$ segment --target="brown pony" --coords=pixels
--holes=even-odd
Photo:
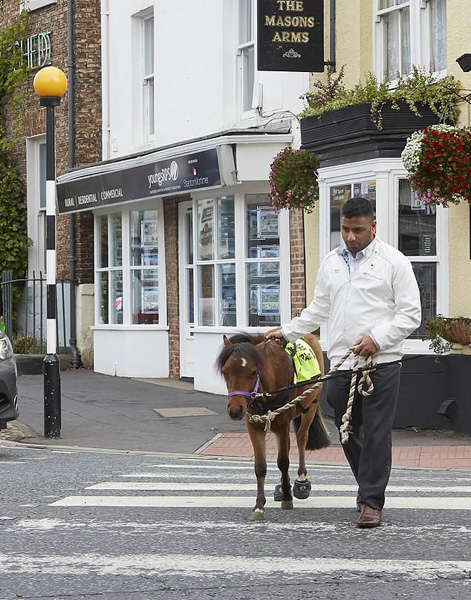
[[[273,392],[292,385],[294,376],[294,367],[288,353],[275,341],[268,341],[263,335],[253,336],[242,332],[229,338],[223,335],[224,345],[216,361],[216,367],[223,376],[229,391],[227,409],[230,419],[239,420],[245,416],[249,435],[253,445],[257,483],[257,494],[256,503],[251,513],[251,520],[263,520],[265,512],[264,508],[266,501],[264,487],[267,469],[266,458],[266,434],[263,424],[253,423],[249,418],[254,414],[266,414],[267,410],[272,410],[285,404],[299,395],[313,384],[280,392],[272,397],[260,397],[253,395],[260,392]],[[305,450],[321,449],[331,443],[317,402],[321,392],[320,386],[294,407],[276,416],[271,425],[271,431],[277,436],[278,448],[277,465],[281,472],[281,483],[275,487],[275,500],[280,501],[283,509],[293,509],[293,499],[289,476],[290,424],[294,419],[299,457],[298,477],[293,487],[294,496],[302,500],[309,497],[311,486],[307,476],[305,457]],[[324,364],[322,350],[315,336],[309,333],[304,339],[312,348],[318,361],[322,376],[324,374]]]

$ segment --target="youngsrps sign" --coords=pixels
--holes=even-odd
[[[221,178],[217,153],[217,148],[212,149],[140,166],[131,167],[116,171],[87,176],[71,180],[64,177],[65,181],[58,180],[57,187],[58,209],[60,214],[92,209],[98,207],[161,195],[172,195],[188,192],[196,189],[221,185]]]
[[[266,71],[324,72],[324,0],[258,0],[258,70]]]

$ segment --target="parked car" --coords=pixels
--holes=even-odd
[[[10,340],[4,333],[0,331],[0,429],[6,428],[6,422],[17,419],[19,415],[18,408],[17,385],[17,368],[15,359],[13,355],[13,349]]]

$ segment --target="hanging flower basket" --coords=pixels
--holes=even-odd
[[[276,157],[271,165],[269,178],[270,188],[269,199],[276,212],[286,208],[294,208],[303,209],[307,212],[312,212],[319,197],[319,192],[317,176],[318,160],[316,154],[303,150],[295,150],[290,147],[285,147]]]
[[[401,157],[405,166],[409,173],[409,180],[412,187],[426,204],[442,205],[446,207],[451,203],[458,204],[462,199],[471,203],[471,129],[455,127],[447,125],[434,125],[422,131],[416,132],[409,137]]]

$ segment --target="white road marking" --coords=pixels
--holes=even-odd
[[[200,576],[220,573],[227,577],[243,574],[250,577],[265,577],[275,574],[285,576],[291,579],[298,575],[330,574],[335,573],[348,575],[354,572],[360,576],[371,574],[395,574],[411,580],[432,580],[442,578],[464,577],[471,569],[471,561],[437,561],[370,559],[319,558],[259,557],[198,555],[182,554],[147,554],[125,555],[74,554],[69,556],[49,555],[29,556],[25,554],[0,554],[0,574],[20,573],[40,575],[91,575],[128,577],[132,576],[169,575]]]
[[[156,533],[176,532],[194,535],[207,533],[211,535],[222,530],[228,533],[238,534],[254,531],[254,523],[248,520],[242,521],[180,521],[160,519],[155,522],[120,521],[116,520],[110,521],[102,520],[71,521],[66,519],[25,519],[11,523],[11,529],[19,528],[25,531],[33,533],[55,530],[63,530],[67,531],[78,529],[112,532],[118,531],[123,534],[147,533],[151,534]],[[351,523],[344,521],[327,522],[306,520],[289,522],[273,522],[269,520],[264,525],[264,530],[268,533],[281,533],[296,532],[311,533],[352,531]],[[424,540],[428,537],[433,538],[445,529],[450,537],[471,534],[471,528],[458,524],[433,522],[434,524],[407,526],[408,535],[414,535]],[[404,534],[404,527],[391,524],[381,530],[383,536],[388,535],[395,538],[399,535]]]
[[[210,462],[205,461],[204,463],[198,463],[178,464],[178,469],[188,469],[195,470],[199,469],[222,470],[245,470],[249,469],[253,472],[255,463],[251,462],[238,463],[237,465],[228,465],[225,460],[223,465],[222,462]],[[324,470],[332,471],[333,470],[339,470],[343,471],[350,468],[348,466],[336,465],[315,465],[307,464],[308,471],[320,472]],[[171,464],[157,464],[153,465],[149,465],[148,468],[163,469],[171,469],[175,470],[175,465]],[[279,473],[276,463],[268,463],[267,465],[268,469]],[[297,462],[294,460],[292,466],[295,471],[297,468]]]
[[[254,498],[237,496],[118,496],[109,495],[105,496],[68,496],[49,505],[51,506],[74,507],[137,507],[160,508],[251,508],[254,504]],[[388,497],[385,509],[399,508],[403,509],[452,510],[471,510],[471,497]],[[295,506],[304,509],[337,508],[352,508],[352,498],[341,496],[315,496],[305,500],[295,501]],[[273,508],[280,505],[270,498],[267,498],[267,506]]]
[[[225,491],[229,490],[238,491],[252,491],[256,489],[256,481],[254,477],[253,483],[224,483],[188,482],[105,482],[92,485],[85,489],[104,490],[109,490],[162,491],[168,490],[177,491]],[[388,492],[407,492],[414,493],[439,492],[442,497],[447,493],[471,493],[471,486],[450,486],[446,487],[440,486],[392,486],[387,487]],[[338,492],[357,492],[358,486],[354,485],[341,485],[333,484],[329,485],[317,484],[312,482],[313,491]],[[267,481],[267,486],[271,484]]]

